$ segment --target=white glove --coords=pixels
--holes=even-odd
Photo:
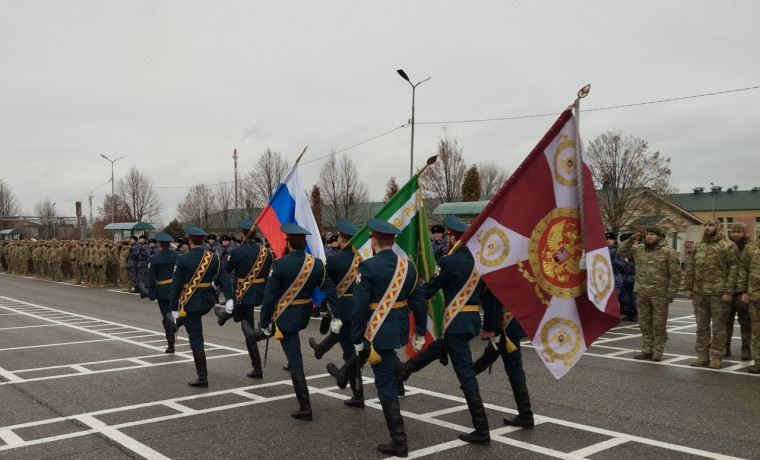
[[[273,329],[274,323],[272,322],[270,322],[268,326],[262,329],[265,336],[270,337],[273,333]]]
[[[225,304],[226,313],[231,314],[233,313],[234,304],[234,300],[232,299],[228,299]]]
[[[498,350],[498,346],[497,345],[500,341],[501,336],[502,335],[498,334],[491,337],[489,339],[490,343],[495,350]]]
[[[334,317],[331,321],[330,326],[332,333],[337,334],[339,334],[343,324],[341,320],[338,318]]]
[[[177,311],[172,311],[172,315],[176,323],[176,319],[177,320],[179,316],[179,312]]]
[[[364,342],[362,342],[358,344],[354,344],[354,347],[357,354],[358,356],[364,349]]]
[[[218,289],[217,288],[217,285],[215,280],[213,281],[212,281],[211,285],[214,290]]]
[[[415,333],[414,336],[412,346],[413,344],[413,349],[415,352],[419,352],[423,347],[425,343],[425,337],[423,336],[419,336],[419,335]]]

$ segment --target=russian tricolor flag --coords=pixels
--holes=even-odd
[[[294,223],[309,231],[312,234],[307,236],[307,252],[325,262],[325,254],[319,229],[313,215],[298,172],[298,166],[296,162],[284,177],[267,204],[255,222],[256,226],[263,233],[277,257],[281,257],[287,247],[284,234],[280,230],[281,225],[285,223]]]

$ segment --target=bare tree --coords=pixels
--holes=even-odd
[[[439,139],[436,163],[430,166],[420,178],[421,184],[425,192],[428,197],[437,199],[441,203],[454,201],[460,198],[462,194],[461,190],[467,168],[461,153],[462,149],[458,144],[457,140],[449,138],[444,129],[444,137]]]
[[[20,215],[21,211],[21,207],[10,187],[6,184],[4,180],[0,180],[0,217],[4,216],[8,217]],[[0,220],[0,229],[10,228],[13,225],[13,221],[8,221]]]
[[[227,183],[220,183],[216,189],[215,198],[216,206],[219,213],[220,220],[219,227],[224,229],[224,233],[229,234],[230,232],[230,222],[233,217],[234,219],[233,213],[235,197],[234,189],[234,185]]]
[[[395,176],[391,176],[388,181],[386,185],[386,192],[382,202],[386,203],[397,193],[400,188],[396,181]]]
[[[325,225],[332,228],[339,219],[347,219],[357,222],[365,222],[371,215],[371,210],[368,201],[369,197],[368,188],[360,179],[354,162],[345,154],[338,160],[333,153],[323,165],[320,172],[319,183],[323,201],[326,205],[323,212]]]
[[[318,184],[315,184],[312,189],[310,196],[310,202],[312,213],[314,217],[318,227],[320,234],[323,234],[323,214],[324,204],[321,195],[321,191]]]
[[[247,173],[243,183],[243,198],[245,202],[250,204],[250,207],[264,207],[276,189],[284,175],[288,170],[288,163],[279,152],[274,152],[268,148],[259,158],[251,170]]]
[[[494,163],[489,162],[487,163],[480,163],[478,166],[478,171],[480,179],[481,189],[481,199],[488,200],[492,198],[505,183],[509,176],[509,171],[499,167]]]
[[[128,208],[128,214],[129,220],[135,222],[152,221],[158,217],[162,208],[160,198],[153,187],[152,181],[147,174],[137,169],[137,167],[132,167],[125,177],[118,180],[118,194]]]
[[[177,211],[178,217],[183,223],[187,224],[196,225],[202,228],[209,228],[213,226],[212,215],[216,212],[215,201],[215,196],[211,187],[201,184],[191,188],[183,202],[178,205]]]
[[[479,174],[477,166],[473,164],[467,171],[462,186],[462,201],[479,201],[481,194],[481,186]]]
[[[36,203],[34,207],[34,213],[39,219],[38,233],[41,239],[48,239],[55,238],[55,230],[56,216],[55,203],[52,203],[49,198]]]
[[[605,132],[593,140],[588,147],[588,157],[592,174],[596,188],[601,190],[599,194],[599,203],[603,222],[608,230],[616,233],[641,213],[644,202],[640,192],[645,189],[649,189],[660,195],[672,192],[670,158],[662,156],[658,151],[651,152],[647,142],[637,137],[629,136],[623,137],[618,129]]]

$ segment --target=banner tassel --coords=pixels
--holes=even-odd
[[[382,360],[382,359],[379,354],[375,351],[374,346],[375,345],[371,344],[371,349],[368,361],[371,365],[375,365],[379,364]]]
[[[284,336],[282,332],[277,325],[276,323],[275,325],[275,332],[274,336],[276,340],[281,340],[285,337]]]

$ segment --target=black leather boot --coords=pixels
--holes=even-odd
[[[403,363],[397,360],[396,365],[396,376],[403,381],[406,381],[412,373],[419,371],[435,360],[439,359],[440,345],[435,345],[439,342],[437,341],[430,344],[427,349],[424,350],[417,355]]]
[[[534,428],[534,421],[529,394],[528,392],[526,383],[511,383],[512,389],[517,406],[518,414],[516,417],[506,418],[504,420],[505,425],[523,427],[521,428],[530,429]]]
[[[303,371],[296,373],[291,373],[291,377],[296,397],[299,404],[299,409],[291,413],[291,417],[306,421],[312,421],[312,412],[310,404],[308,388]]]
[[[384,454],[393,455],[399,457],[408,457],[408,452],[407,437],[404,431],[404,423],[401,415],[398,401],[387,403],[381,403],[386,422],[391,438],[391,442],[387,444],[379,444],[376,449]]]
[[[223,326],[226,322],[228,320],[233,317],[233,314],[226,312],[226,308],[218,306],[214,306],[213,310],[217,318],[218,325]]]
[[[489,368],[490,365],[497,360],[499,356],[499,352],[492,347],[489,343],[484,350],[483,354],[473,363],[472,367],[476,375],[477,375]]]
[[[205,350],[193,350],[193,356],[196,369],[197,375],[198,376],[196,380],[188,383],[188,385],[192,387],[207,388],[208,384],[207,376],[206,359]]]
[[[341,389],[345,389],[348,383],[348,379],[346,373],[346,364],[339,369],[334,363],[330,363],[326,366],[328,373],[329,373],[336,378],[337,386]]]
[[[343,404],[352,407],[364,408],[364,385],[357,385],[356,380],[358,376],[356,371],[360,361],[352,357],[346,364],[346,375],[348,378],[348,384],[351,385],[351,391],[353,392],[353,396],[349,399],[343,401]]]
[[[315,353],[315,358],[319,359],[335,345],[339,342],[337,334],[332,334],[327,335],[323,341],[319,343],[313,338],[309,338],[309,344]]]
[[[365,406],[364,402],[363,385],[357,385],[357,379],[358,377],[357,372],[358,360],[355,355],[346,362],[345,368],[345,372],[353,394],[352,398],[344,401],[344,404],[351,407],[364,408]]]
[[[175,333],[173,332],[166,332],[166,337],[168,346],[165,350],[165,353],[175,353],[175,349],[174,345],[175,341]]]
[[[479,392],[472,394],[465,394],[465,396],[472,419],[475,430],[468,434],[459,434],[459,439],[469,443],[482,444],[486,445],[490,444],[490,434],[486,412]]]
[[[246,336],[245,342],[253,368],[251,372],[247,373],[248,377],[256,379],[262,379],[263,375],[262,364],[260,355],[257,344],[254,338]]]

